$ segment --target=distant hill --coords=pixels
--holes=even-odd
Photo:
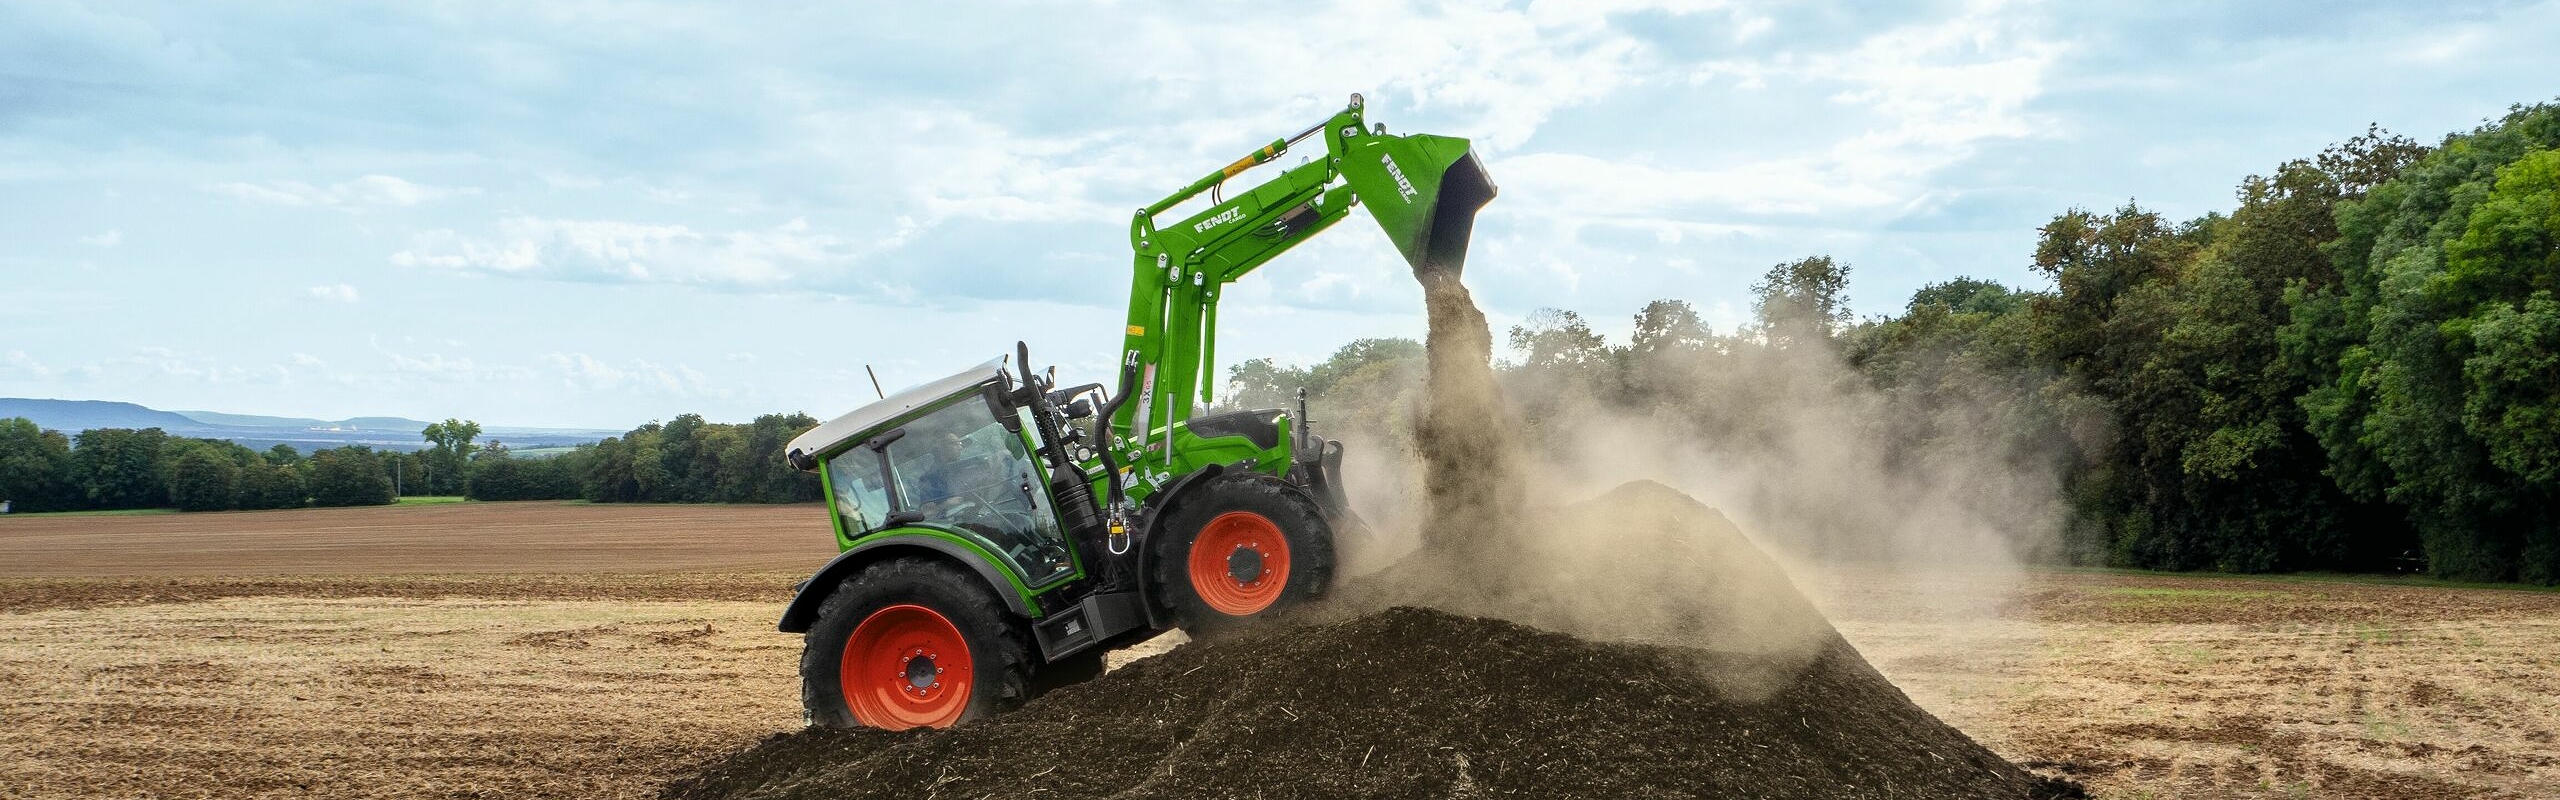
[[[309,418],[293,418],[238,414],[204,411],[179,410],[171,413],[178,414],[208,425],[239,427],[264,427],[309,428],[327,426],[326,421]]]
[[[257,428],[326,429],[376,431],[391,431],[409,433],[422,431],[429,422],[395,417],[360,417],[334,421],[305,418],[280,417],[203,411],[177,411],[173,413],[187,417],[201,424],[228,427]]]
[[[143,428],[158,427],[167,430],[198,427],[203,424],[184,416],[129,403],[107,401],[0,398],[0,418],[24,417],[36,422],[40,427],[71,432],[96,428]]]
[[[331,423],[336,427],[357,430],[405,431],[412,433],[421,432],[430,422],[393,417],[357,417]]]
[[[335,421],[204,411],[162,411],[135,404],[110,401],[0,398],[0,418],[25,417],[43,428],[72,434],[96,428],[159,428],[174,436],[225,439],[261,450],[283,443],[303,452],[347,445],[363,445],[383,450],[419,450],[427,446],[420,434],[428,422],[397,417],[358,417]],[[480,442],[500,441],[517,448],[568,446],[598,441],[622,431],[512,427],[485,425]]]

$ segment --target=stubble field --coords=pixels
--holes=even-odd
[[[125,517],[0,517],[0,781],[0,795],[16,797],[641,797],[719,753],[798,726],[795,638],[771,629],[792,584],[833,552],[822,511],[812,506],[590,506],[539,502]],[[2032,576],[1986,621],[1896,612],[1928,604],[1913,584],[1812,580],[1846,634],[1917,702],[2012,759],[2084,780],[2099,797],[2539,797],[2559,795],[2560,594],[2343,582],[2052,573]]]

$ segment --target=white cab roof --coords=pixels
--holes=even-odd
[[[876,433],[876,429],[928,404],[974,386],[1000,378],[1006,359],[997,358],[944,378],[913,386],[825,423],[793,439],[785,448],[786,459],[795,464],[824,454],[857,437],[868,437]]]

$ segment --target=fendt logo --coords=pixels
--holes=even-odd
[[[1409,202],[1419,194],[1390,155],[1382,154],[1382,160],[1386,168],[1396,183],[1402,199]]]
[[[1233,208],[1195,224],[1195,233],[1204,233],[1210,229],[1235,220],[1241,218],[1241,208]]]

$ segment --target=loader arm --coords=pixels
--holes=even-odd
[[[1135,257],[1118,395],[1131,399],[1110,410],[1108,442],[1140,495],[1154,487],[1148,466],[1169,464],[1170,448],[1160,446],[1173,425],[1189,420],[1197,405],[1213,401],[1217,307],[1223,288],[1342,219],[1357,205],[1364,205],[1417,272],[1461,270],[1474,215],[1497,191],[1463,139],[1425,135],[1396,136],[1365,126],[1361,97],[1353,94],[1348,106],[1323,122],[1254,151],[1136,212],[1130,232]],[[1227,180],[1320,138],[1325,151],[1240,194],[1222,197],[1218,191]],[[1214,199],[1207,208],[1168,225],[1157,217],[1206,192]]]

